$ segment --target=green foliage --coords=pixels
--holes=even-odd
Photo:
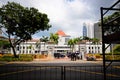
[[[29,54],[21,54],[20,53],[19,58],[15,58],[12,54],[4,54],[1,58],[0,56],[0,61],[32,61],[33,59],[33,55]]]
[[[120,54],[120,44],[116,45],[113,49],[114,54]]]
[[[69,44],[72,50],[73,53],[74,45],[79,41],[81,40],[78,38],[73,38],[75,39],[70,39],[68,42],[68,46]]]
[[[88,56],[91,57],[89,56],[94,56],[96,58],[102,58],[102,55],[100,53],[92,54],[91,55],[90,53],[86,55]]]
[[[51,25],[49,25],[49,20],[47,16],[47,14],[39,12],[38,9],[32,7],[30,8],[21,6],[21,5],[14,2],[8,2],[7,4],[2,6],[0,9],[0,13],[1,19],[0,23],[4,26],[1,26],[6,29],[6,33],[8,34],[9,41],[14,53],[15,58],[16,57],[16,53],[14,47],[19,44],[23,41],[25,41],[33,38],[31,37],[33,36],[30,36],[40,31],[49,30],[49,27],[50,29]],[[11,41],[11,37],[14,37],[15,40],[13,41]]]
[[[93,38],[91,39],[93,44],[98,44],[100,40],[96,38]]]
[[[108,25],[104,26],[104,31],[108,33],[113,33],[113,32],[117,32],[120,31],[120,26],[119,25],[120,25],[120,23],[119,23],[119,18],[118,17],[120,17],[120,11],[116,11],[116,12],[114,12],[114,13],[103,18],[103,23],[106,24],[109,23]],[[101,22],[98,23],[101,24]],[[111,20],[112,22],[110,22]],[[116,20],[115,20],[116,19]],[[113,21],[112,20],[113,20]],[[110,22],[110,23],[109,22]]]
[[[93,55],[97,58],[102,58],[102,55],[99,53],[97,53]]]
[[[5,40],[0,40],[0,48],[4,49],[9,48],[10,48],[10,44],[9,41]]]
[[[49,41],[48,37],[44,36],[43,35],[41,39],[40,37],[40,41],[42,42],[46,42]]]
[[[41,39],[40,37],[40,42],[44,42],[44,49],[45,51],[45,47],[46,41],[47,43],[49,41],[48,37],[44,36],[43,35]]]
[[[118,45],[115,45],[113,49],[113,54],[112,52],[106,55],[106,60],[120,60],[120,44],[116,44]]]
[[[114,56],[110,55],[106,55],[105,58],[106,56],[106,60],[120,60],[120,55],[112,55]]]
[[[120,16],[120,12],[118,11],[115,12],[111,15],[109,15],[105,17],[104,16],[103,22],[107,23],[107,22],[111,21],[111,20],[116,18]],[[115,24],[113,25],[118,24],[119,24],[119,19],[118,21],[114,21],[111,23],[109,24]]]
[[[9,1],[8,4],[3,6],[0,11],[1,11],[1,12],[0,16],[1,14],[2,18],[1,17],[2,21],[1,22],[7,30],[7,33],[11,34],[11,35],[19,37],[21,39],[26,40],[31,39],[31,35],[34,34],[39,31],[42,30],[42,31],[47,30],[51,27],[48,23],[49,21],[49,19],[48,19],[46,14],[38,12],[38,10],[34,8],[32,8],[24,7],[19,4],[12,2],[10,3]]]
[[[54,42],[56,44],[58,44],[58,40],[59,38],[58,34],[56,34],[50,33],[50,40]]]
[[[83,36],[83,40],[91,41],[90,40],[92,39],[86,36]]]

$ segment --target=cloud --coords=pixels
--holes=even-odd
[[[34,7],[38,9],[39,11],[47,14],[50,20],[50,25],[51,23],[52,27],[49,31],[40,32],[34,35],[33,37],[36,38],[44,35],[46,36],[48,35],[49,37],[49,33],[53,33],[58,32],[56,31],[60,29],[62,30],[67,34],[72,36],[73,37],[77,37],[82,36],[82,31],[83,23],[92,24],[100,19],[100,7],[103,6],[107,7],[107,6],[109,7],[113,2],[113,0],[9,0],[10,1],[18,2],[19,3],[24,6],[30,7]],[[0,2],[6,3],[8,0],[3,0]]]

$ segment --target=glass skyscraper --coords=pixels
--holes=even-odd
[[[85,37],[86,36],[87,38],[87,28],[85,22],[83,25],[83,37]]]

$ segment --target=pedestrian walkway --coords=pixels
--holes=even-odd
[[[66,57],[64,58],[60,58],[48,57],[49,58],[36,59],[35,59],[32,61],[28,62],[20,61],[6,62],[1,62],[0,60],[0,65],[12,63],[102,63],[102,59],[101,61],[93,61],[81,60],[71,61],[71,59]]]
[[[102,63],[102,61],[93,61],[81,60],[71,61],[71,59],[69,58],[58,58],[60,59],[56,58],[51,58],[47,59],[48,58],[44,59],[40,59],[32,61],[32,63]]]

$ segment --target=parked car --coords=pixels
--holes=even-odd
[[[65,56],[65,54],[59,53],[54,53],[54,57],[57,58],[64,58]]]
[[[96,61],[96,58],[93,56],[88,56],[86,57],[87,61]]]

